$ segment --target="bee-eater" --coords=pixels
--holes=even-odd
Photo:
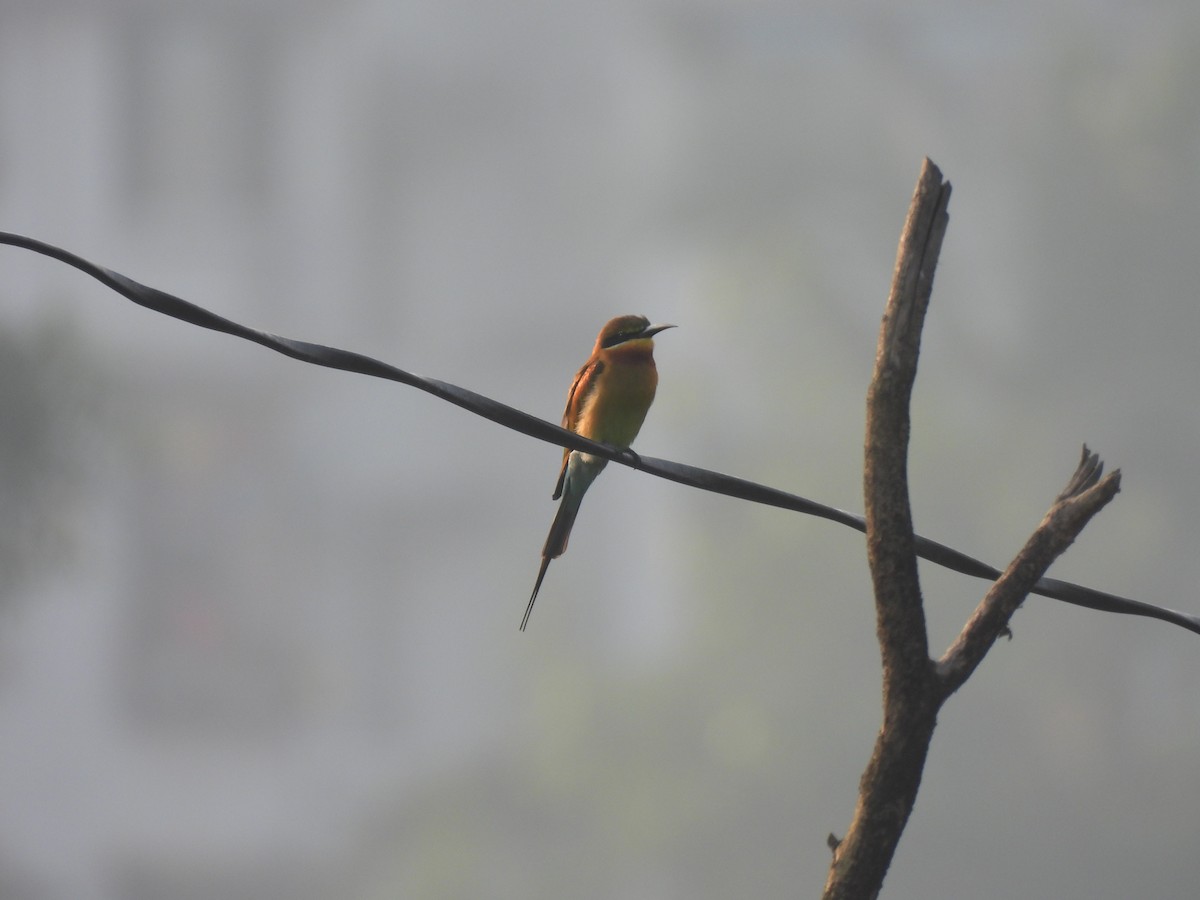
[[[626,449],[636,437],[655,395],[657,384],[657,373],[653,357],[653,336],[674,325],[651,325],[646,316],[626,315],[611,319],[600,331],[591,355],[576,375],[569,390],[562,423],[563,427],[595,441]],[[544,546],[539,572],[520,627],[524,631],[550,561],[564,553],[583,495],[608,462],[604,458],[564,448],[563,461],[552,498],[561,501]]]

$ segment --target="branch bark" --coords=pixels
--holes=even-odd
[[[1007,631],[1009,620],[1054,559],[1065,551],[1094,515],[1114,498],[1120,487],[1120,470],[1115,470],[1103,479],[1103,462],[1084,445],[1079,465],[1071,480],[1013,562],[994,584],[936,667],[942,691],[947,696],[957,690],[976,669],[998,637]]]
[[[937,713],[936,675],[930,659],[918,575],[907,483],[907,450],[910,428],[909,401],[916,374],[920,337],[941,242],[948,222],[947,205],[951,189],[935,165],[925,159],[901,236],[890,294],[883,319],[868,400],[864,479],[868,555],[876,601],[877,629],[883,666],[883,721],[870,762],[861,780],[858,802],[849,831],[836,848],[824,895],[827,900],[876,897],[915,801]]]
[[[951,189],[935,165],[925,159],[902,232],[890,294],[882,325],[868,401],[864,478],[868,558],[872,574],[883,674],[883,721],[871,758],[861,779],[857,806],[844,839],[832,839],[833,859],[823,894],[825,900],[860,900],[877,897],[916,798],[940,706],[975,670],[1018,606],[1051,564],[1119,489],[1119,472],[1101,480],[1102,464],[1086,450],[1079,467],[1025,547],[990,591],[947,654],[936,665],[929,656],[907,482],[907,451],[910,428],[909,405],[919,357],[921,331],[930,298],[937,259],[948,222],[947,207]]]

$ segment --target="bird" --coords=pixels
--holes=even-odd
[[[561,426],[586,438],[627,450],[638,433],[655,395],[658,378],[653,356],[653,336],[675,325],[665,324],[652,325],[644,315],[622,315],[608,321],[599,332],[591,355],[575,376],[568,393]],[[543,548],[539,572],[520,627],[524,632],[550,561],[564,554],[584,494],[608,462],[604,458],[564,448],[562,463],[552,499],[561,501]]]

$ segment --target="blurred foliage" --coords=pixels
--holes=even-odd
[[[89,421],[96,394],[95,371],[87,359],[82,342],[70,322],[47,318],[28,330],[0,327],[0,476],[0,604],[6,603],[16,588],[61,560],[71,547],[74,522],[78,511],[77,492],[82,483],[83,462],[88,450]]]

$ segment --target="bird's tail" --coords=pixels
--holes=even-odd
[[[520,625],[520,631],[524,632],[529,619],[539,590],[551,559],[549,556],[543,556],[536,582]]]
[[[592,482],[603,468],[607,460],[572,452],[568,460],[561,500],[543,549],[541,563],[535,584],[519,629],[524,632],[550,561],[564,553],[584,495]]]
[[[582,493],[575,494],[568,492],[563,496],[543,548],[540,569],[520,627],[521,632],[525,630],[537,596],[551,560],[560,556],[566,550],[570,534],[582,500]]]
[[[554,559],[560,556],[566,551],[570,535],[580,507],[583,496],[582,492],[572,492],[568,491],[562,498],[546,539],[543,549],[542,554],[544,560]]]

